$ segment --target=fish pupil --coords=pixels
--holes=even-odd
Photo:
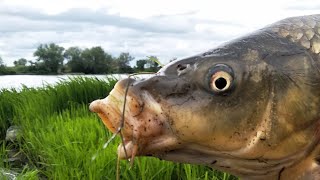
[[[216,88],[220,90],[224,89],[226,87],[227,83],[226,79],[221,77],[217,79],[216,78],[215,84]]]

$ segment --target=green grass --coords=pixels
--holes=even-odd
[[[6,128],[11,125],[18,125],[22,127],[23,135],[19,143],[20,151],[28,156],[29,161],[28,165],[22,168],[20,173],[17,179],[38,179],[38,177],[45,177],[49,179],[115,179],[116,175],[117,157],[116,150],[119,143],[118,138],[110,144],[107,149],[102,149],[103,145],[111,135],[105,128],[100,119],[93,113],[89,112],[88,107],[89,103],[98,98],[105,98],[117,81],[113,79],[102,80],[89,78],[76,78],[66,81],[62,80],[57,85],[53,86],[48,85],[42,88],[24,88],[20,91],[3,89],[0,93],[0,133],[3,139]],[[237,179],[227,174],[213,170],[207,167],[175,163],[160,160],[153,158],[140,157],[135,160],[134,166],[130,167],[129,163],[125,161],[121,161],[121,179],[138,179],[144,180],[157,179],[161,180],[178,179]],[[5,160],[6,154],[6,148],[3,142],[0,142],[0,158]],[[10,168],[10,165],[0,161],[0,167]],[[91,158],[97,154],[97,158],[94,160]]]

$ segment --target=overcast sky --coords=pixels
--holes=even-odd
[[[79,46],[83,48],[97,46],[102,46],[109,53],[116,57],[121,52],[129,52],[137,59],[152,55],[159,57],[162,62],[167,62],[174,57],[181,58],[193,55],[215,47],[220,44],[265,26],[286,17],[320,13],[320,1],[312,0],[266,0],[262,1],[252,0],[236,0],[232,1],[222,0],[217,1],[213,0],[126,0],[0,0],[0,54],[6,65],[13,66],[13,61],[23,57],[34,61],[33,53],[41,43],[55,43],[66,48],[73,46]]]

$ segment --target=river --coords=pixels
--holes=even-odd
[[[41,87],[46,84],[54,84],[58,82],[62,79],[67,79],[78,76],[87,77],[96,77],[100,79],[105,79],[109,76],[110,78],[111,76],[117,78],[117,79],[127,77],[127,75],[123,75],[115,74],[113,75],[10,75],[0,76],[0,89],[6,88],[9,89],[11,88],[20,89],[23,85],[29,87]]]

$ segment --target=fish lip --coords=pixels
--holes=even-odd
[[[97,113],[97,114],[101,119],[104,124],[107,128],[109,130],[113,133],[115,133],[117,131],[116,127],[112,121],[108,117],[108,113],[110,113],[111,112],[106,112],[105,108],[106,109],[113,109],[111,110],[116,111],[117,109],[116,107],[110,106],[104,103],[104,99],[99,99],[90,103],[89,108],[90,111],[93,112]]]
[[[169,135],[163,135],[156,138],[153,138],[150,142],[150,139],[142,139],[137,142],[138,141],[132,140],[124,140],[125,145],[121,144],[118,147],[117,152],[120,159],[126,159],[131,158],[134,156],[148,156],[153,155],[157,156],[157,154],[161,154],[181,148],[182,144],[180,140],[175,136]],[[135,152],[134,148],[134,144],[138,146],[138,150]],[[126,152],[125,153],[124,146],[126,150]]]
[[[164,151],[173,150],[178,144],[178,138],[173,133],[166,117],[157,101],[147,92],[143,91],[138,93],[133,89],[129,90],[126,98],[128,105],[125,111],[126,112],[123,127],[118,127],[121,126],[120,121],[122,117],[124,91],[120,88],[114,88],[106,98],[94,101],[90,104],[89,108],[92,112],[96,112],[103,122],[106,127],[113,133],[121,134],[124,142],[118,146],[118,155],[120,159],[132,158],[132,156],[143,156],[149,154],[163,153]],[[135,104],[138,104],[139,108],[133,109],[136,110],[132,113],[130,107],[136,107]],[[127,154],[125,152],[123,147],[125,147]]]

